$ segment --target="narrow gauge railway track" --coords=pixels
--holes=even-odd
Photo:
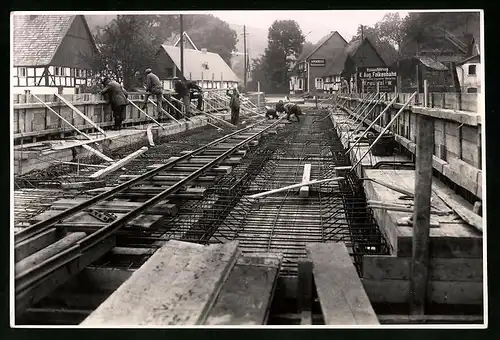
[[[76,205],[68,208],[20,231],[14,235],[15,245],[15,281],[16,313],[20,313],[27,307],[37,302],[113,248],[116,244],[116,235],[138,218],[153,214],[160,209],[168,209],[169,202],[165,200],[184,194],[190,195],[187,186],[215,174],[225,169],[221,165],[228,161],[231,155],[247,145],[267,131],[275,127],[283,121],[281,119],[274,121],[263,120],[227,135],[197,149],[172,158],[166,163]],[[133,202],[129,208],[124,208],[122,215],[114,219],[103,211],[106,204],[113,204],[117,198],[133,197],[135,193],[144,198],[146,202]],[[90,208],[97,213],[104,222],[71,222],[71,218],[80,213],[88,212]],[[163,177],[164,185],[153,185],[150,179]],[[55,232],[59,239],[55,242],[49,241]],[[111,219],[104,223],[105,218]]]

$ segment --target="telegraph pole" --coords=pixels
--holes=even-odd
[[[246,92],[247,80],[247,58],[246,39],[246,27],[245,24],[243,28],[244,46],[244,89]]]
[[[183,16],[184,15],[180,14],[180,68],[182,69],[180,69],[182,77],[184,77],[184,37],[183,32],[184,34],[183,23]]]

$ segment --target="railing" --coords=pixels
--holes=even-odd
[[[14,138],[28,137],[70,132],[74,130],[33,96],[24,94],[14,94],[13,126]],[[60,95],[100,127],[111,126],[113,121],[111,109],[101,94],[84,94]],[[83,131],[94,128],[54,94],[36,95],[42,101],[77,128]],[[228,109],[229,97],[226,96],[226,89],[204,90],[204,96],[210,104],[204,109],[208,112],[220,111]],[[137,124],[150,122],[150,120],[133,105],[128,105],[126,109],[126,117],[122,124]],[[137,105],[142,106],[143,99],[143,93],[129,93],[129,99]],[[149,102],[144,110],[152,118],[159,119],[157,109]],[[251,102],[257,104],[257,99],[250,98]]]

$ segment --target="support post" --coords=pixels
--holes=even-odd
[[[181,78],[185,77],[184,76],[184,36],[183,19],[183,15],[181,14],[179,15],[180,25],[180,64]]]
[[[411,315],[421,315],[425,314],[425,307],[428,279],[429,250],[430,211],[432,187],[432,159],[434,147],[434,122],[432,118],[422,115],[417,115],[417,122],[416,161],[415,180],[415,190],[413,220],[412,254],[410,280],[410,311]]]
[[[425,79],[423,80],[424,86],[424,107],[428,107],[428,83],[427,79]]]
[[[257,98],[258,112],[260,112],[260,81],[258,81],[257,84]]]

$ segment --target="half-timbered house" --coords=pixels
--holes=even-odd
[[[73,94],[80,92],[80,88],[89,84],[91,75],[89,60],[93,53],[97,53],[97,48],[85,18],[83,15],[18,15],[14,14],[12,18],[13,22],[13,83],[14,93],[23,93],[26,89],[36,94],[48,94],[52,93]]]

